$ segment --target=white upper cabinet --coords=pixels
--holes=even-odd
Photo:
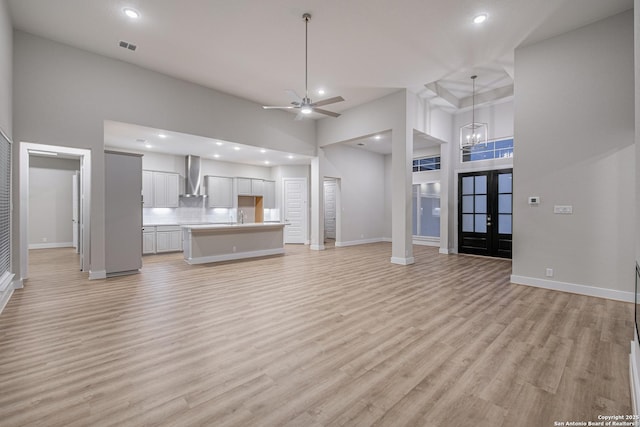
[[[154,194],[153,190],[154,186],[153,177],[153,172],[145,170],[142,173],[142,183],[143,205],[144,208],[150,208],[154,207]]]
[[[176,173],[149,171],[143,171],[143,187],[144,207],[173,208],[179,206],[179,175]]]
[[[214,208],[233,208],[233,178],[228,177],[210,176],[206,176],[205,180],[207,200],[207,207]]]
[[[255,196],[263,196],[263,191],[264,181],[261,179],[238,177],[236,178],[237,192],[238,195]]]
[[[264,180],[263,183],[263,209],[275,209],[276,205],[275,198],[275,181],[268,181]]]
[[[264,191],[264,181],[259,179],[251,179],[251,189],[252,193],[251,194],[255,196],[262,196]]]
[[[242,178],[238,177],[237,179],[236,177],[237,194],[240,195],[252,195],[252,188],[251,181],[253,181],[249,178]]]

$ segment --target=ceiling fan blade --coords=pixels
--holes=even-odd
[[[312,107],[321,106],[330,104],[344,101],[344,98],[340,96],[335,96],[337,97],[334,97],[318,101],[311,104]]]
[[[303,100],[294,90],[285,90],[285,91],[293,102],[299,104],[300,104],[304,101]]]
[[[293,109],[298,107],[296,106],[290,105],[292,106],[264,106],[261,108],[266,109]]]
[[[338,117],[342,114],[340,114],[330,111],[326,110],[317,108],[314,107],[313,110],[314,112],[326,115],[333,117]]]

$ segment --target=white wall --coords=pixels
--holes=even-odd
[[[103,120],[112,120],[220,139],[277,150],[315,156],[315,123],[311,121],[294,121],[292,115],[281,111],[265,111],[257,104],[132,65],[38,37],[18,30],[14,35],[14,97],[13,140],[92,149],[92,174],[90,271],[97,277],[104,268],[104,129]],[[18,182],[19,168],[16,163],[14,174],[14,205],[19,206]],[[14,239],[14,265],[20,265],[18,239]],[[19,221],[15,221],[13,228],[15,235],[19,235]]]
[[[324,153],[326,161],[324,172],[326,177],[340,178],[341,234],[341,241],[335,243],[344,245],[367,241],[380,241],[385,235],[384,219],[385,215],[385,156],[364,150],[352,148],[345,145],[336,144],[324,147]]]
[[[12,90],[13,56],[13,30],[7,6],[6,0],[0,0],[0,127],[11,139],[12,135]]]
[[[80,167],[80,160],[36,157],[31,155],[29,173],[29,225],[28,230],[29,236],[28,241],[30,247],[57,247],[72,246],[72,176]]]
[[[603,294],[597,288],[609,289],[602,296],[625,299],[632,298],[634,271],[634,239],[636,224],[631,202],[636,192],[634,166],[634,121],[633,10],[615,16],[538,43],[517,49],[515,57],[515,110],[513,282],[598,294]],[[573,215],[558,215],[553,213],[553,205],[573,205]],[[527,196],[541,196],[541,204],[536,207],[528,207]],[[545,268],[554,268],[553,278],[545,277]]]
[[[635,222],[636,226],[636,260],[640,265],[640,78],[635,78],[635,129],[636,173],[636,205],[636,218]],[[640,76],[640,0],[635,0],[634,4],[635,22],[634,28],[635,34],[635,76]]]

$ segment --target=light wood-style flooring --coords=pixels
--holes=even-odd
[[[553,426],[555,421],[596,421],[598,415],[631,414],[627,355],[633,331],[633,310],[630,304],[509,284],[510,261],[441,254],[434,248],[415,246],[416,265],[400,266],[389,263],[391,244],[382,243],[314,252],[303,246],[287,246],[285,256],[189,267],[178,254],[145,256],[142,274],[91,282],[78,270],[76,255],[69,249],[31,250],[30,278],[24,289],[16,291],[0,318],[0,425],[7,426],[370,426],[519,426]]]

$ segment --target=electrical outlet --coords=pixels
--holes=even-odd
[[[553,277],[553,269],[551,268],[546,268],[546,277]]]

